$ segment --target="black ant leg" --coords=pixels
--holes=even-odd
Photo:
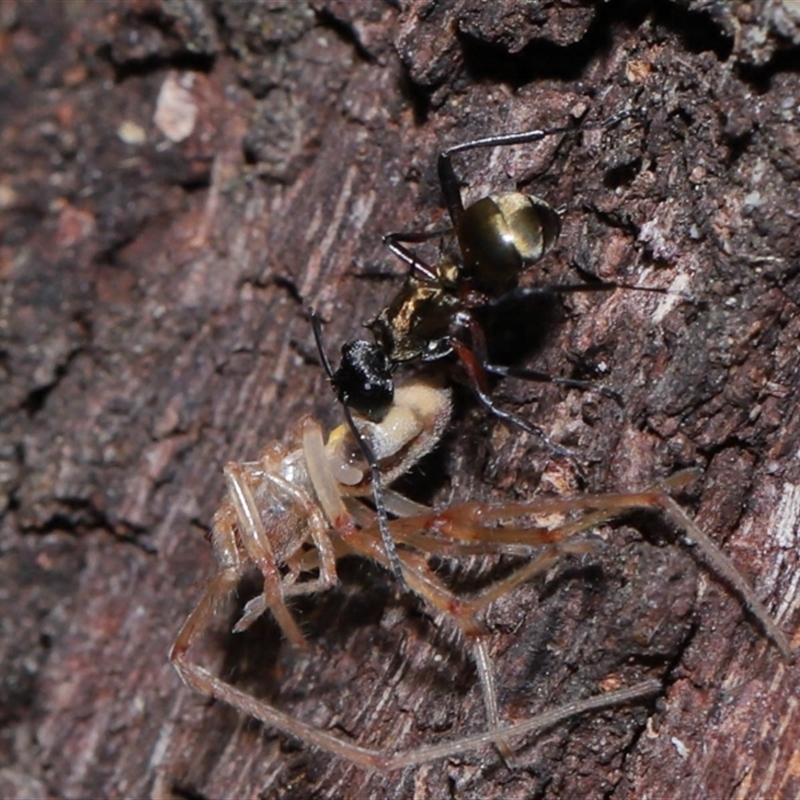
[[[496,310],[506,304],[513,304],[532,298],[540,298],[562,294],[602,291],[613,291],[617,289],[623,289],[670,295],[676,294],[688,300],[694,300],[691,296],[665,288],[640,286],[618,282],[597,281],[596,283],[565,284],[542,287],[517,287],[494,299],[489,300],[486,305]],[[581,390],[594,389],[613,400],[619,405],[623,404],[622,396],[614,390],[592,382],[558,377],[527,368],[509,367],[491,364],[484,361],[481,366],[485,372],[502,377],[513,377],[534,382],[551,383]]]
[[[482,405],[490,412],[507,423],[539,438],[552,452],[573,462],[581,472],[576,453],[552,441],[548,435],[538,426],[511,412],[501,408],[494,403],[485,389],[486,373],[483,365],[472,350],[462,342],[452,339],[452,346],[467,376],[470,387]]]
[[[443,228],[434,229],[426,231],[415,231],[391,232],[384,235],[382,240],[384,245],[390,246],[395,243],[419,244],[438,238],[453,234],[454,231],[451,225]]]
[[[508,291],[499,297],[488,300],[486,305],[496,309],[506,303],[514,304],[527,299],[551,295],[590,292],[610,292],[619,289],[631,290],[666,295],[678,296],[690,301],[694,301],[693,297],[685,293],[662,287],[651,287],[612,281],[599,280],[595,283],[561,284],[539,287],[517,287]]]
[[[378,525],[384,550],[391,570],[400,587],[407,589],[408,587],[403,574],[395,543],[390,533],[381,476],[380,466],[373,450],[356,425],[347,402],[341,402],[346,421],[370,469],[372,491],[378,520]],[[308,312],[321,361],[329,381],[334,382],[334,371],[323,345],[321,321],[314,308],[309,308]]]
[[[612,400],[620,406],[624,405],[622,395],[613,389],[594,382],[553,376],[533,369],[504,366],[486,363],[482,365],[485,372],[501,377],[511,377],[526,381],[542,383],[548,383],[584,391],[595,390]]]
[[[383,237],[383,242],[393,254],[408,265],[412,271],[417,273],[423,277],[426,281],[433,283],[438,283],[438,276],[432,267],[420,258],[409,248],[400,243],[402,241],[416,241],[410,237],[414,234],[408,234],[409,238],[405,238],[407,234],[388,234]],[[427,239],[419,239],[418,241],[424,241]]]
[[[471,348],[454,336],[451,339],[451,344],[468,377],[469,384],[482,405],[493,414],[509,424],[536,436],[554,453],[570,460],[576,467],[580,478],[584,477],[583,469],[576,454],[567,448],[557,444],[538,426],[513,413],[497,406],[490,397],[488,391],[487,373],[501,374],[505,371],[509,374],[514,374],[512,369],[489,364],[487,344],[483,329],[475,319],[465,314],[459,321],[463,329],[467,329],[472,344]],[[521,373],[529,372],[543,377],[549,382],[560,382],[567,379],[555,379],[542,373],[520,369]]]
[[[532,143],[551,135],[564,134],[610,127],[633,115],[631,111],[626,111],[599,123],[590,123],[574,126],[563,126],[517,133],[496,135],[477,139],[451,146],[440,153],[437,163],[437,171],[446,207],[455,228],[459,228],[459,220],[464,209],[461,193],[461,183],[455,172],[451,158],[454,154],[480,148]]]

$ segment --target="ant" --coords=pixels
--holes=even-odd
[[[551,135],[609,128],[634,115],[629,110],[600,123],[558,127],[475,139],[443,150],[437,160],[438,178],[451,226],[428,232],[388,233],[383,243],[410,268],[403,285],[393,300],[366,325],[372,332],[373,340],[356,339],[342,345],[339,368],[334,370],[324,350],[320,320],[313,308],[309,312],[320,358],[349,425],[373,472],[372,484],[384,546],[396,579],[402,585],[403,577],[395,546],[388,532],[377,461],[350,418],[351,409],[371,421],[381,422],[394,400],[394,373],[400,364],[415,361],[431,362],[455,356],[467,383],[485,409],[507,423],[538,437],[553,453],[575,460],[573,452],[552,441],[539,426],[496,404],[490,396],[489,376],[518,378],[582,389],[594,386],[588,382],[552,376],[542,372],[490,363],[482,313],[534,298],[551,298],[560,294],[623,288],[670,294],[666,289],[603,281],[535,287],[519,287],[520,276],[555,247],[561,231],[560,213],[543,198],[515,191],[484,197],[465,207],[452,157],[466,151],[536,142]],[[440,257],[436,264],[429,264],[406,245],[426,241],[454,233],[461,258]],[[616,391],[600,386],[598,391],[620,402]]]
[[[540,428],[496,405],[488,395],[488,375],[511,376],[585,389],[593,384],[552,376],[533,370],[512,368],[490,363],[481,312],[532,298],[549,298],[559,294],[592,291],[609,291],[622,288],[661,293],[669,290],[608,281],[535,287],[519,287],[521,275],[553,249],[561,233],[560,212],[542,198],[515,191],[484,197],[465,207],[461,194],[461,184],[452,162],[453,155],[471,150],[531,143],[552,135],[609,128],[634,115],[625,111],[601,123],[588,123],[578,127],[565,126],[475,139],[444,149],[437,158],[437,174],[451,226],[431,231],[386,233],[383,243],[409,267],[409,272],[397,296],[367,324],[375,340],[354,340],[343,345],[341,364],[330,377],[339,400],[371,420],[380,420],[392,403],[393,373],[400,364],[417,360],[429,362],[455,355],[480,403],[496,416],[542,439],[558,455],[572,455],[569,451],[550,441]],[[429,264],[405,245],[419,243],[453,233],[458,243],[460,262],[442,255],[436,264]],[[616,393],[600,386],[601,391],[616,397]]]

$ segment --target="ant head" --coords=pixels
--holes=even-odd
[[[516,287],[521,273],[525,268],[548,253],[557,242],[561,229],[561,220],[555,209],[541,198],[516,192],[484,197],[464,209],[459,218],[457,234],[464,261],[464,273],[474,281],[477,288],[497,297]]]
[[[391,365],[386,353],[380,345],[364,340],[357,340],[343,344],[340,365],[332,377],[332,383],[340,401],[373,422],[381,422],[394,401],[394,384],[391,372]]]

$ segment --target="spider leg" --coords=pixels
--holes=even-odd
[[[388,772],[483,748],[509,738],[542,731],[576,715],[636,701],[658,694],[662,687],[659,681],[647,680],[621,690],[597,694],[584,699],[566,703],[519,722],[433,745],[426,745],[412,750],[400,751],[373,749],[352,743],[297,719],[266,702],[259,700],[211,674],[205,669],[193,663],[187,662],[182,664],[181,674],[185,682],[194,690],[222,701],[270,726],[302,741],[367,768],[382,772]]]
[[[441,511],[395,521],[395,534],[399,541],[409,541],[422,550],[433,553],[439,552],[435,538],[425,539],[425,531],[444,537],[472,541],[491,541],[495,536],[499,542],[533,545],[566,539],[635,509],[660,510],[696,547],[697,555],[717,578],[721,579],[733,592],[787,661],[794,659],[791,643],[773,619],[769,611],[729,558],[668,493],[683,487],[696,477],[696,470],[683,470],[640,492],[613,494],[586,494],[573,497],[494,505],[469,503]],[[578,518],[550,530],[532,526],[496,527],[492,524],[527,516],[570,512],[580,512]],[[527,580],[526,571],[531,569],[533,574],[539,571],[531,564],[520,568],[518,580],[510,575],[507,589],[497,588],[498,596],[512,588],[511,582],[521,583]],[[415,524],[422,533],[405,535],[404,530],[413,530]],[[446,547],[442,546],[441,555],[447,555]]]
[[[169,657],[184,681],[188,686],[186,654],[196,639],[207,627],[217,608],[226,600],[239,584],[246,564],[236,539],[234,528],[235,515],[228,505],[215,516],[212,538],[215,552],[220,563],[220,569],[207,585],[201,598],[182,626],[170,650]]]
[[[243,468],[238,463],[228,463],[223,470],[228,488],[230,499],[236,511],[239,535],[244,549],[263,575],[263,592],[266,604],[272,611],[283,632],[292,643],[301,647],[305,646],[304,637],[285,602],[283,581],[271,542],[266,532]],[[257,616],[251,605],[235,627],[234,631],[240,631],[248,627]]]

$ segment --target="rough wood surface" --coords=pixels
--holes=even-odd
[[[221,495],[223,462],[250,457],[304,413],[339,421],[295,293],[321,309],[331,350],[358,333],[398,284],[358,273],[400,274],[380,242],[382,232],[426,226],[441,210],[433,163],[439,147],[480,135],[609,116],[631,104],[644,109],[644,123],[462,159],[470,193],[520,183],[565,209],[562,242],[532,281],[576,281],[579,268],[606,278],[682,289],[702,304],[632,292],[573,297],[536,351],[518,334],[511,343],[541,370],[600,379],[625,395],[621,410],[601,395],[507,382],[497,396],[585,456],[587,489],[631,489],[689,464],[706,470],[684,501],[732,557],[791,635],[798,626],[799,423],[800,91],[800,16],[789,0],[759,0],[736,7],[721,0],[645,3],[322,0],[292,3],[185,0],[48,3],[5,0],[0,5],[0,276],[0,797],[524,798],[792,798],[800,795],[800,672],[782,662],[732,597],[675,542],[669,527],[644,518],[606,530],[608,546],[584,561],[568,563],[498,604],[489,615],[506,719],[517,719],[553,703],[652,675],[665,683],[658,701],[577,719],[521,746],[523,768],[509,772],[489,750],[380,777],[284,738],[185,690],[166,660],[167,648],[214,566],[203,535]],[[294,654],[267,623],[243,636],[211,635],[202,650],[218,671],[302,717],[360,741],[405,747],[479,728],[483,717],[473,669],[452,636],[414,602],[396,598],[387,576],[367,564],[351,563],[342,588],[300,609],[314,648],[309,655]],[[579,480],[529,438],[488,419],[464,397],[452,433],[411,488],[435,501],[532,497],[538,487],[579,488]]]

